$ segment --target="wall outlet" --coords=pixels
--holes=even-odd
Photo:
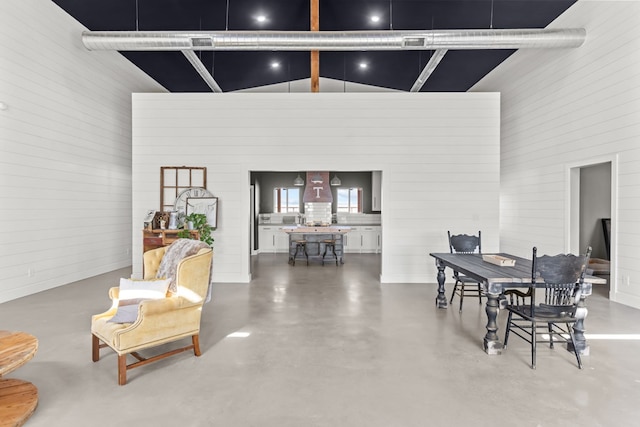
[[[131,251],[131,250],[128,246],[125,250],[126,255],[130,255]]]
[[[35,270],[31,268],[30,267],[27,271],[27,275],[28,277],[32,277],[35,276]]]
[[[629,286],[630,284],[630,277],[627,275],[623,275],[621,278],[622,284],[626,286]]]

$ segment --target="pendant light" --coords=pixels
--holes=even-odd
[[[330,184],[332,186],[341,186],[341,180],[336,176],[338,175],[333,175],[335,176],[331,179]]]
[[[301,177],[299,173],[298,175],[294,180],[293,185],[296,186],[304,186],[304,181],[302,177]]]

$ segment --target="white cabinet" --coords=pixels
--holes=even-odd
[[[350,231],[345,236],[345,243],[344,247],[346,253],[378,253],[381,249],[381,226],[359,226],[357,227],[352,227]]]
[[[372,171],[372,211],[381,211],[381,204],[382,182],[382,171]]]
[[[288,253],[289,247],[289,234],[285,233],[281,228],[277,228],[274,239],[275,243],[275,251],[279,253]]]
[[[361,252],[366,253],[378,253],[380,249],[381,245],[381,226],[366,226],[361,228]]]
[[[277,226],[259,226],[258,243],[260,252],[273,252],[284,253],[288,252],[289,237],[288,234],[282,231],[281,227]]]
[[[258,245],[260,252],[275,252],[275,240],[274,227],[260,226],[259,228],[258,241]]]
[[[345,253],[357,253],[361,252],[361,247],[362,235],[358,227],[351,227],[348,233],[345,234],[343,238],[343,245]]]

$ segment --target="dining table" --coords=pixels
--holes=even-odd
[[[435,259],[437,270],[438,293],[435,302],[438,309],[446,309],[448,305],[445,293],[445,269],[448,267],[475,280],[482,285],[487,300],[485,310],[487,317],[486,333],[483,342],[484,351],[490,355],[498,355],[502,353],[503,345],[498,336],[497,318],[501,302],[506,303],[506,299],[501,296],[504,290],[511,288],[528,288],[532,286],[532,260],[505,253],[483,254],[494,255],[494,259],[506,259],[515,261],[515,265],[500,265],[485,261],[482,254],[429,253]],[[585,329],[584,322],[588,312],[586,301],[587,296],[592,295],[592,284],[606,284],[606,280],[595,276],[585,275],[584,280],[580,284],[575,298],[577,307],[575,314],[577,320],[573,327],[575,338],[575,350],[582,355],[589,355],[589,348],[584,333]],[[536,281],[535,287],[543,287],[545,283]],[[569,342],[568,350],[573,351]]]

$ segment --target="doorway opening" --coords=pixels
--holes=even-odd
[[[615,157],[605,157],[571,165],[568,169],[569,177],[569,194],[568,253],[584,253],[587,246],[592,246],[592,253],[589,268],[592,274],[607,280],[607,285],[594,285],[594,291],[602,294],[615,301],[617,281],[616,276],[616,247],[617,241],[615,232],[616,228],[617,209],[617,162]]]
[[[327,203],[315,203],[315,205],[329,205],[310,208],[311,203],[306,203],[303,196],[310,185],[307,181],[307,171],[265,171],[249,170],[250,202],[250,255],[269,255],[283,259],[284,266],[290,258],[292,248],[289,236],[283,229],[307,226],[311,223],[315,227],[330,227],[334,225],[349,229],[344,235],[342,248],[343,254],[367,254],[380,255],[382,250],[382,170],[346,171],[328,170],[329,179],[313,184],[315,188],[325,185],[330,192],[332,201]],[[320,223],[318,219],[320,215],[323,219]]]

